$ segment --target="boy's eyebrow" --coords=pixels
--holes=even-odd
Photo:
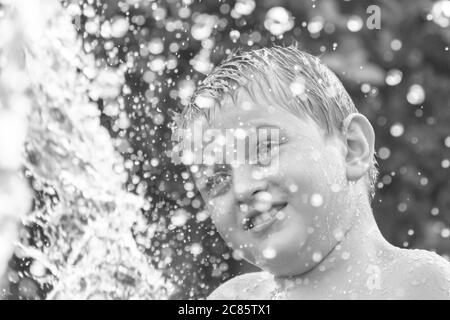
[[[274,129],[279,130],[279,136],[285,136],[287,132],[286,131],[285,129],[276,124],[272,124],[265,121],[252,121],[250,122],[254,123],[256,131],[260,130],[261,129],[270,129],[268,130]]]
[[[264,128],[274,128],[281,129],[278,123],[273,123],[273,122],[265,118],[258,118],[254,119],[248,120],[248,124],[249,124],[257,129]]]
[[[203,172],[208,169],[211,168],[212,168],[213,173],[215,173],[221,171],[225,171],[230,170],[230,167],[228,165],[222,164],[213,164],[209,165],[203,164],[201,164],[197,166],[199,166],[199,170],[201,173],[202,176],[203,174]]]
[[[280,126],[269,124],[262,124],[255,126],[256,130],[265,129],[277,129],[281,131],[283,129],[279,127]]]

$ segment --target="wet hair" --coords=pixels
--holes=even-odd
[[[310,117],[325,130],[327,137],[342,131],[343,120],[352,113],[359,113],[349,95],[336,75],[317,58],[298,49],[296,45],[287,47],[277,46],[248,51],[239,50],[232,53],[201,82],[191,97],[190,102],[176,118],[176,124],[178,128],[186,128],[195,120],[201,118],[206,119],[210,124],[214,122],[214,113],[216,109],[221,107],[224,96],[228,95],[235,101],[240,88],[246,90],[255,102],[263,101],[270,104],[280,106],[298,117]],[[369,200],[373,198],[378,172],[376,165],[376,158],[374,157],[368,173],[367,181]],[[208,100],[215,103],[207,103]]]

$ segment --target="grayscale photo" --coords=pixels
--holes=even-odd
[[[175,304],[160,305],[175,316],[210,318],[226,315],[276,315],[284,300],[450,300],[450,0],[0,0],[0,300],[173,300]]]

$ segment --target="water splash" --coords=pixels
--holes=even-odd
[[[6,10],[4,1],[0,1],[0,27],[0,244],[0,276],[4,274],[8,261],[14,251],[14,242],[18,235],[18,223],[20,218],[26,214],[30,207],[31,195],[24,179],[20,176],[22,151],[26,133],[26,118],[31,108],[31,102],[27,93],[29,87],[24,70],[24,60],[21,54],[20,44],[22,43],[24,35],[20,28],[18,16],[13,12],[8,16],[4,17]]]
[[[116,100],[122,89],[123,79],[119,70],[105,70],[89,55],[83,54],[81,42],[67,12],[55,1],[20,0],[16,3],[20,16],[35,19],[34,23],[27,22],[27,26],[33,25],[33,30],[26,30],[25,50],[26,68],[31,84],[32,108],[29,116],[28,129],[25,145],[25,172],[32,184],[35,195],[33,210],[23,221],[24,226],[16,252],[17,257],[31,257],[34,261],[29,269],[32,277],[42,285],[49,284],[53,288],[46,298],[83,299],[165,299],[175,290],[152,265],[148,258],[139,248],[133,236],[132,229],[140,233],[151,233],[152,226],[143,221],[141,210],[146,204],[143,199],[125,191],[123,187],[128,178],[122,158],[114,148],[114,141],[100,124],[100,114],[96,104],[90,101],[88,97],[101,97],[106,103]],[[101,76],[104,72],[119,75],[115,77]],[[101,79],[108,79],[107,85],[101,84]]]

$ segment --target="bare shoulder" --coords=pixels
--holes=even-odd
[[[407,250],[402,262],[399,266],[402,269],[397,271],[407,274],[405,286],[406,288],[406,298],[411,299],[450,299],[450,262],[433,252],[424,250]]]
[[[237,276],[220,285],[217,289],[212,292],[208,298],[208,300],[235,300],[264,299],[268,299],[273,286],[273,276],[265,272],[254,272]]]

